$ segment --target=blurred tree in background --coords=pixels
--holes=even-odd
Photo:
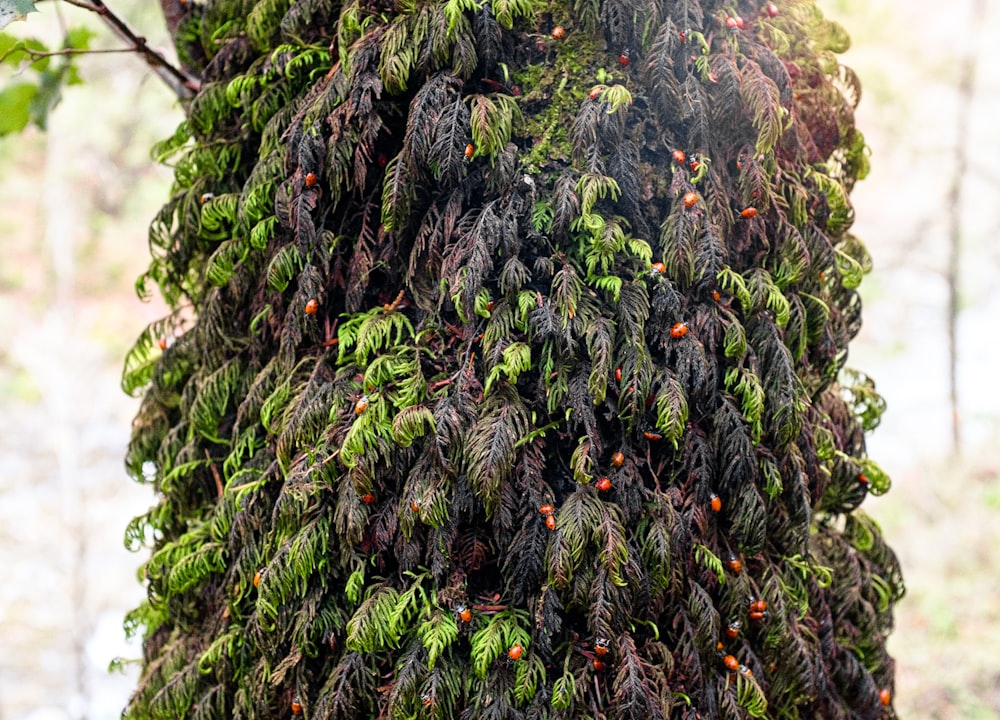
[[[835,58],[848,39],[807,0],[780,4],[697,2],[349,2],[182,4],[173,32],[193,96],[186,121],[156,151],[176,164],[175,192],[150,232],[153,261],[139,288],[157,284],[174,311],[143,334],[126,362],[125,388],[145,392],[127,462],[135,477],[154,484],[162,500],[128,530],[132,543],[152,542],[148,599],[128,620],[145,639],[145,671],[126,714],[132,717],[726,717],[880,717],[891,713],[892,662],[883,649],[902,584],[895,558],[859,505],[889,482],[864,451],[864,432],[876,426],[883,405],[865,376],[844,370],[847,344],[861,325],[857,286],[870,261],[851,229],[850,189],[867,168],[864,139],[852,124],[858,82]]]

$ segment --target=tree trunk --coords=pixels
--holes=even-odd
[[[865,453],[864,432],[877,424],[883,405],[866,376],[844,370],[848,343],[861,326],[857,285],[870,261],[851,228],[850,189],[867,170],[866,146],[852,119],[858,80],[834,58],[849,40],[807,0],[774,4],[717,1],[521,0],[227,2],[187,3],[175,35],[182,61],[203,76],[186,121],[156,152],[176,162],[175,192],[151,229],[152,265],[139,286],[156,283],[176,311],[144,333],[126,362],[125,388],[145,393],[127,460],[134,477],[156,485],[160,503],[131,524],[128,539],[154,548],[146,569],[150,597],[128,620],[145,637],[145,670],[125,715],[134,718],[642,718],[876,718],[890,715],[893,663],[883,646],[903,587],[896,559],[859,505],[890,482]]]

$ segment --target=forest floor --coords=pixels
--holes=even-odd
[[[958,7],[925,0],[827,0],[821,4],[851,32],[855,45],[844,61],[859,72],[867,92],[857,119],[873,148],[873,172],[855,191],[857,231],[874,255],[876,272],[864,282],[865,325],[851,352],[850,364],[873,375],[890,406],[868,449],[895,480],[891,493],[866,503],[901,558],[909,593],[897,608],[897,629],[889,644],[897,662],[896,708],[900,718],[939,720],[1000,720],[1000,668],[992,649],[1000,647],[1000,454],[1000,406],[993,381],[1000,305],[1000,247],[992,240],[999,225],[1000,138],[992,120],[1000,109],[1000,45],[988,41],[1000,32],[1000,6],[975,23]],[[169,191],[169,171],[152,166],[146,154],[153,141],[168,135],[180,116],[163,90],[142,73],[141,62],[93,58],[86,87],[69,91],[47,134],[0,141],[0,187],[7,211],[0,218],[0,558],[5,576],[0,586],[0,720],[116,719],[135,681],[134,668],[121,675],[106,672],[111,659],[139,655],[122,634],[121,619],[144,595],[135,573],[144,556],[123,550],[125,524],[155,501],[150,490],[128,479],[122,461],[137,403],[117,387],[123,355],[145,325],[163,314],[162,304],[138,302],[131,285],[146,264],[146,226]],[[974,149],[961,206],[964,277],[959,331],[960,393],[965,446],[962,460],[951,460],[945,310],[950,187],[955,160],[957,59],[977,46],[980,59],[969,144]]]

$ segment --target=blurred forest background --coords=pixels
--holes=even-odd
[[[861,76],[865,92],[857,120],[872,149],[873,173],[855,190],[856,230],[874,256],[875,272],[862,284],[865,324],[848,363],[872,376],[890,406],[868,449],[895,480],[891,493],[865,503],[901,557],[908,588],[890,645],[898,664],[896,707],[902,718],[1000,719],[1000,666],[990,649],[1000,646],[1000,487],[1000,394],[995,389],[1000,301],[1000,245],[992,241],[1000,227],[1000,86],[1000,5],[986,0],[819,0],[826,13],[847,27],[854,44],[843,60]],[[144,326],[165,312],[159,299],[140,303],[132,285],[147,263],[146,227],[169,193],[170,171],[148,159],[152,143],[170,134],[182,115],[168,91],[134,55],[94,55],[78,62],[86,84],[67,89],[44,134],[34,129],[0,140],[0,541],[0,720],[116,719],[135,680],[135,665],[109,674],[111,659],[139,657],[139,646],[125,642],[121,617],[143,596],[136,570],[145,556],[126,553],[121,540],[126,523],[153,501],[151,492],[125,476],[123,458],[136,403],[117,386],[123,355]],[[60,24],[94,26],[94,47],[117,47],[116,41],[82,9],[44,2],[41,12],[7,29],[58,41]],[[167,35],[155,6],[133,9],[118,9],[154,47],[165,47]],[[955,331],[957,416],[950,403],[949,326]],[[960,427],[961,454],[952,439],[956,420]]]

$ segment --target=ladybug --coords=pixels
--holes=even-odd
[[[721,299],[721,295],[718,290],[713,290],[711,294],[712,299],[718,303]]]
[[[364,494],[361,498],[362,502],[369,505],[375,503],[375,497],[373,493],[369,492]]]
[[[429,693],[423,693],[421,696],[421,701],[423,706],[428,706],[434,702],[435,696]]]
[[[740,214],[743,219],[750,220],[756,217],[757,213],[757,209],[754,207],[747,207],[741,210]]]
[[[301,702],[299,696],[295,696],[291,702],[291,710],[293,715],[297,716],[301,715],[303,710]]]
[[[701,165],[699,161],[695,160],[692,160],[689,164],[690,171],[697,172]]]
[[[523,646],[519,644],[515,644],[509,649],[507,654],[511,661],[517,661],[522,657],[524,650]]]
[[[602,477],[597,481],[596,486],[597,490],[603,492],[610,490],[612,486],[611,480],[607,477]]]
[[[412,511],[415,512],[419,512],[420,508],[420,504],[416,501],[412,501],[410,506]]]
[[[678,322],[673,325],[670,331],[670,336],[675,339],[684,337],[687,333],[689,329],[687,324],[683,322]]]
[[[495,301],[491,300],[487,302],[486,307],[486,311],[490,313],[492,313],[493,310],[495,306]]]
[[[383,153],[379,153],[377,157],[377,163],[380,168],[385,168],[388,163],[388,159],[387,155]]]
[[[367,409],[369,404],[369,400],[367,395],[362,395],[358,400],[355,405],[354,410],[356,415],[360,415],[364,413]]]
[[[158,340],[158,346],[161,351],[165,351],[167,348],[167,341],[166,337],[160,337]]]
[[[768,3],[765,9],[767,16],[772,17],[777,17],[779,13],[778,7],[773,3]]]
[[[732,672],[736,672],[740,665],[739,661],[732,655],[726,655],[723,659],[723,663],[728,670]]]
[[[319,307],[319,302],[314,298],[307,301],[305,305],[304,311],[306,315],[312,316],[317,314]]]
[[[739,16],[731,16],[726,19],[725,23],[728,28],[733,29],[738,29],[742,30],[744,27],[744,23],[743,19]]]
[[[758,612],[763,613],[767,608],[767,602],[762,599],[757,599],[750,603],[749,610],[752,612]]]
[[[612,456],[611,460],[612,464],[616,467],[621,467],[624,462],[624,454],[620,451],[616,451]]]
[[[686,156],[683,150],[677,149],[673,151],[672,156],[675,162],[682,165],[686,162]]]
[[[597,658],[593,658],[593,667],[596,672],[602,672],[605,668],[605,663]]]
[[[698,197],[696,193],[692,192],[687,192],[683,197],[683,203],[686,208],[690,208],[696,204]]]
[[[731,639],[736,639],[739,635],[741,628],[741,623],[739,620],[735,620],[729,624],[726,629],[726,635]]]
[[[545,524],[548,530],[554,531],[556,526],[556,521],[553,515],[550,514],[545,517]]]
[[[679,39],[682,43],[686,42],[686,33],[682,31],[681,30],[678,34]]]
[[[312,187],[316,185],[318,181],[317,176],[311,172],[305,175],[305,185],[308,187]]]
[[[660,262],[654,262],[651,267],[651,271],[655,274],[663,274],[666,269],[664,263]]]
[[[255,574],[253,578],[253,584],[255,588],[258,588],[262,577],[262,573],[259,569]]]
[[[738,574],[742,571],[742,562],[739,558],[731,554],[727,560],[727,566],[733,573]]]
[[[857,476],[857,480],[861,485],[866,486],[869,484],[869,479],[866,475],[862,473]]]
[[[594,652],[596,656],[602,657],[606,655],[608,651],[608,643],[606,639],[601,638],[601,639],[596,640],[594,647]]]
[[[717,652],[721,654],[724,648],[725,647],[723,642],[719,641],[718,640],[716,647]]]
[[[624,52],[619,55],[618,59],[619,65],[623,67],[627,67],[630,62],[630,58],[628,52]]]
[[[716,494],[712,493],[710,497],[710,506],[713,512],[717,513],[721,511],[722,507],[722,502],[720,497]]]
[[[740,674],[751,677],[753,676],[752,670],[746,666],[742,664],[740,664],[738,669]]]
[[[616,381],[620,383],[622,379],[622,368],[618,366],[615,370],[614,376]]]
[[[456,608],[459,617],[463,622],[468,623],[472,621],[472,615],[471,611],[467,606],[463,604],[459,604]]]
[[[764,621],[765,617],[765,612],[761,611],[750,611],[749,616],[750,620],[758,622]]]
[[[888,688],[884,688],[879,691],[879,701],[882,706],[887,706],[891,704],[891,692]]]
[[[564,39],[566,35],[566,31],[564,27],[560,25],[556,25],[552,30],[551,35],[552,39],[556,40],[560,40]]]
[[[603,92],[603,86],[594,86],[589,93],[589,99],[597,101]]]
[[[470,143],[465,147],[464,155],[466,159],[471,159],[475,151],[474,145]]]
[[[543,515],[551,515],[554,513],[554,509],[553,505],[549,504],[544,504],[539,507],[539,513]]]
[[[660,433],[653,431],[644,431],[643,435],[647,440],[652,441],[658,441],[662,440],[662,436]]]
[[[209,201],[214,198],[214,193],[206,192],[200,196],[199,200],[202,205],[206,204]]]

